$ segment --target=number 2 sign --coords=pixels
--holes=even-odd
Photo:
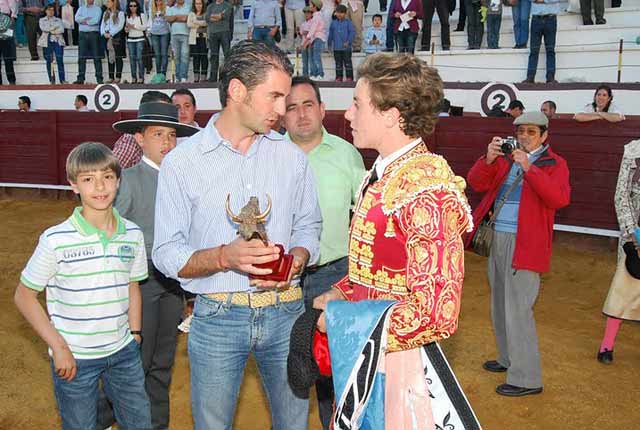
[[[119,89],[116,85],[110,84],[103,84],[96,87],[94,93],[94,104],[98,112],[114,112],[118,110],[120,99]]]

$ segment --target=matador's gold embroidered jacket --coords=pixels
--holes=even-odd
[[[349,251],[349,274],[334,286],[342,292],[348,300],[387,299],[397,300],[390,318],[387,351],[406,350],[449,337],[457,328],[464,271],[464,249],[461,235],[472,228],[470,207],[464,194],[465,182],[463,178],[454,175],[445,159],[429,152],[425,144],[420,144],[387,166],[379,180],[368,187],[364,195],[359,199],[351,225]],[[370,179],[367,175],[362,183],[361,190]]]

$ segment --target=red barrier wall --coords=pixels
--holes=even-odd
[[[59,185],[66,184],[65,161],[70,150],[78,144],[88,140],[102,142],[112,147],[119,136],[110,126],[118,120],[136,117],[134,112],[103,113],[48,112],[16,113],[6,111],[0,118],[0,182]],[[570,206],[558,212],[557,222],[561,224],[618,230],[613,199],[624,144],[640,136],[640,120],[630,120],[617,124],[601,122],[582,123],[560,118],[550,123],[550,141],[555,151],[566,159],[571,171],[572,201]],[[456,173],[464,177],[475,160],[484,153],[491,137],[513,135],[514,130],[510,120],[495,118],[456,117],[441,119],[435,132],[427,141],[431,149],[447,158]],[[342,112],[329,111],[325,119],[325,126],[329,132],[351,141],[350,131]],[[377,154],[372,151],[362,151],[367,167],[371,166]],[[196,119],[200,125],[206,124],[211,112],[199,112]],[[475,204],[480,196],[469,188],[468,193],[470,201]]]

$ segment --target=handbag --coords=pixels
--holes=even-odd
[[[477,254],[484,257],[489,257],[492,245],[495,221],[500,211],[506,202],[507,198],[520,182],[523,178],[524,173],[521,173],[514,181],[500,201],[491,215],[488,220],[486,218],[482,220],[473,237],[471,243],[472,250]]]

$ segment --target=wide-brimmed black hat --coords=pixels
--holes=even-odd
[[[631,242],[627,242],[623,245],[623,249],[626,255],[625,262],[625,266],[628,272],[632,277],[636,279],[640,279],[640,257],[638,256],[638,252],[633,242],[629,241]]]
[[[178,118],[178,109],[173,105],[169,103],[159,102],[142,103],[139,107],[137,119],[125,120],[119,121],[113,124],[113,128],[117,131],[124,133],[133,134],[140,131],[144,126],[161,126],[175,128],[177,137],[187,137],[197,133],[199,129],[190,125],[180,123]]]
[[[302,314],[295,322],[292,328],[290,339],[290,349],[287,361],[287,371],[289,384],[293,392],[298,398],[309,399],[309,390],[313,386],[320,376],[319,368],[313,355],[313,339],[317,322],[322,311],[317,309],[309,309]]]

